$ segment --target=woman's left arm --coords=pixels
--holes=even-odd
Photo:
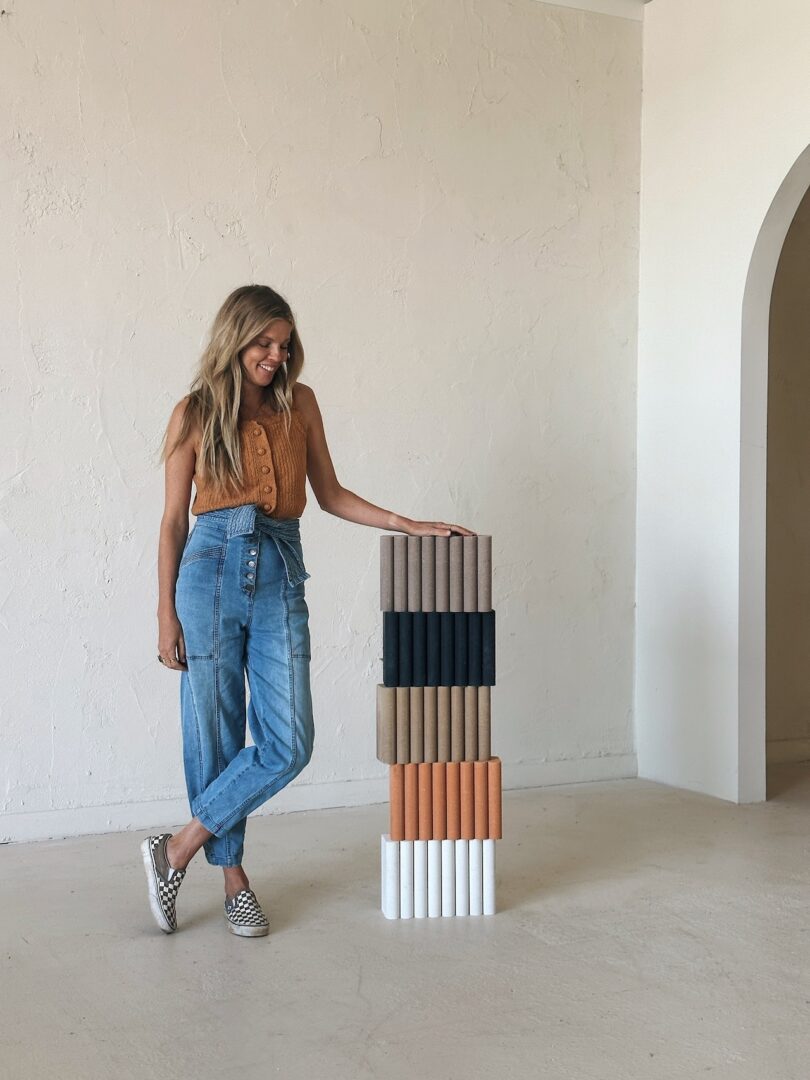
[[[327,444],[320,410],[313,389],[298,382],[295,387],[295,402],[305,419],[307,427],[307,476],[320,507],[325,511],[342,519],[367,526],[414,535],[434,535],[447,536],[454,532],[463,535],[475,535],[473,531],[459,525],[436,521],[416,521],[370,503],[340,484],[336,475]]]

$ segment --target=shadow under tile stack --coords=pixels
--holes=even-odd
[[[383,914],[389,919],[495,914],[495,840],[501,838],[502,804],[501,759],[491,756],[491,688],[495,683],[495,613],[492,607],[491,535],[418,537],[396,534],[381,537],[380,558],[381,609],[383,614],[383,683],[377,686],[377,758],[390,766],[390,832],[381,836],[381,886]]]

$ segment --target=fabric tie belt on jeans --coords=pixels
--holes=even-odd
[[[198,520],[221,522],[226,526],[225,533],[226,539],[261,531],[272,537],[276,544],[285,566],[289,585],[294,587],[311,576],[306,570],[301,557],[300,530],[300,519],[296,518],[283,519],[270,517],[261,512],[255,504],[248,504],[236,507],[209,511],[199,516]]]

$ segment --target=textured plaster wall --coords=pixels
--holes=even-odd
[[[810,665],[806,662],[810,648],[810,510],[808,462],[810,458],[810,204],[810,191],[803,199],[787,235],[777,269],[770,309],[768,380],[767,529],[767,733],[768,761],[810,760]]]
[[[641,23],[523,0],[433,4],[353,2],[36,3],[12,0],[0,17],[0,83],[5,103],[2,166],[6,229],[0,256],[3,330],[2,552],[2,836],[21,838],[179,822],[186,816],[178,721],[179,678],[156,662],[156,550],[164,481],[155,454],[172,405],[185,393],[209,322],[228,290],[249,281],[267,282],[289,296],[308,355],[304,379],[316,389],[339,479],[365,498],[410,516],[451,520],[494,535],[494,602],[498,610],[498,683],[493,695],[494,751],[504,757],[507,786],[634,774],[632,703],[636,307]],[[316,745],[312,764],[266,811],[386,799],[385,771],[374,752],[375,682],[382,676],[377,564],[379,532],[326,516],[310,491],[303,527],[312,631]]]

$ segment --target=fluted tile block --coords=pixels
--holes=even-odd
[[[381,834],[381,907],[383,915],[388,919],[494,915],[496,911],[496,867],[495,840],[394,841],[388,834]]]

